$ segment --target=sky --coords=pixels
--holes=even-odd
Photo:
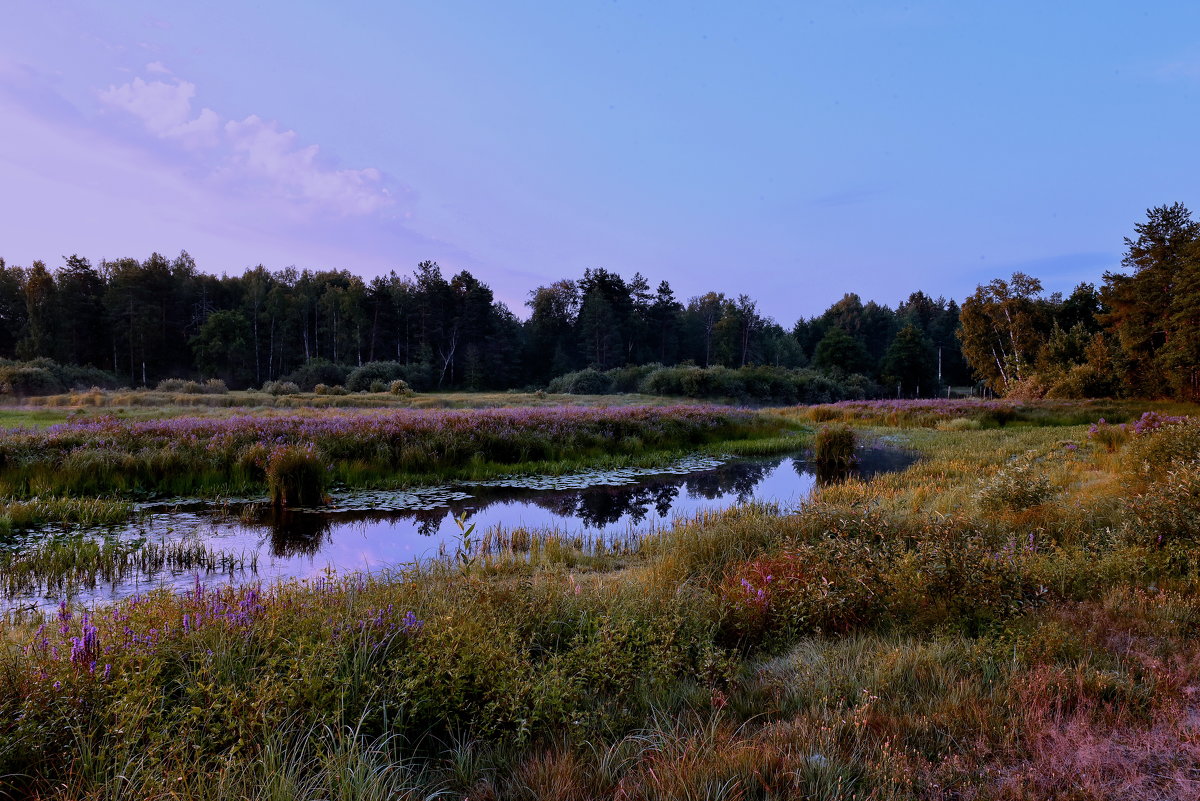
[[[318,3],[5,0],[0,37],[0,256],[13,266],[41,259],[53,268],[75,253],[94,260],[189,252],[205,272],[237,274],[249,266],[348,269],[368,278],[435,259],[448,275],[467,268],[522,317],[530,289],[595,267],[669,282],[682,300],[709,291],[751,295],[764,313],[787,325],[820,312],[848,291],[893,307],[915,289],[961,300],[979,284],[1023,270],[1062,292],[1120,266],[1123,242],[1150,207],[1179,201],[1199,207],[1200,4],[1193,2],[838,2],[420,1]]]

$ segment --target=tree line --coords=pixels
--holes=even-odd
[[[1200,226],[1182,203],[1149,208],[1146,220],[1135,225],[1135,236],[1124,240],[1125,251],[1120,270],[1105,272],[1102,285],[1080,284],[1069,296],[1045,295],[1039,279],[1020,273],[982,285],[962,305],[960,336],[964,355],[981,380],[999,394],[1022,397],[1173,397],[1186,400],[1200,400]]]
[[[760,312],[750,296],[710,292],[681,302],[666,280],[654,287],[639,273],[628,279],[603,268],[585,270],[582,277],[557,281],[530,291],[526,321],[495,299],[490,288],[466,270],[447,278],[435,262],[421,262],[409,276],[394,272],[368,280],[344,270],[269,270],[260,265],[233,277],[205,274],[185,251],[172,260],[156,253],[142,261],[126,258],[97,263],[72,255],[54,270],[39,260],[26,268],[0,263],[0,358],[28,361],[39,358],[109,370],[120,384],[149,387],[166,378],[220,378],[233,387],[257,386],[323,365],[348,369],[382,360],[402,367],[404,378],[416,388],[500,389],[539,386],[572,371],[653,364],[738,367],[765,365],[789,369],[809,367],[837,376],[860,374],[872,386],[895,383],[905,395],[937,390],[939,353],[945,381],[970,381],[954,334],[959,312],[956,303],[917,292],[895,310],[848,294],[820,316],[798,321],[790,331]]]
[[[891,397],[929,396],[977,381],[999,395],[1200,397],[1200,226],[1182,203],[1151,209],[1126,246],[1123,270],[1106,273],[1101,288],[1082,283],[1069,296],[1045,295],[1039,279],[1019,273],[981,286],[962,304],[916,291],[894,309],[849,293],[818,316],[800,319],[789,329],[761,313],[752,297],[710,292],[681,301],[666,280],[654,285],[638,272],[628,279],[601,267],[531,290],[523,321],[466,269],[448,278],[435,262],[423,261],[408,275],[392,273],[367,280],[346,270],[269,270],[261,265],[234,276],[204,274],[187,253],[91,262],[75,255],[53,270],[40,260],[25,268],[0,262],[0,358],[24,361],[44,359],[108,371],[120,385],[151,386],[165,378],[219,378],[232,387],[249,387],[301,374],[337,377],[365,364],[385,362],[416,389],[501,389],[546,386],[553,378],[588,368],[600,371],[647,365],[743,368],[757,366],[818,371],[836,379],[853,376],[860,392]]]

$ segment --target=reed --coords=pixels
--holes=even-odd
[[[0,666],[0,775],[14,776],[11,795],[48,798],[101,797],[115,781],[127,797],[330,797],[338,792],[406,798],[630,798],[1009,799],[1055,797],[1072,787],[1084,798],[1191,798],[1196,760],[1193,689],[1200,681],[1200,580],[1194,566],[1126,533],[1143,512],[1127,505],[1133,480],[1143,493],[1192,494],[1188,459],[1192,432],[1163,425],[1132,436],[1117,454],[1087,447],[1087,427],[1020,422],[949,429],[853,422],[859,434],[912,447],[924,457],[906,471],[823,487],[799,508],[752,505],[681,522],[645,538],[605,541],[556,532],[492,531],[470,536],[475,562],[464,572],[454,557],[388,574],[323,576],[308,581],[210,586],[201,578],[186,594],[157,591],[93,611],[64,607],[3,628]],[[1195,531],[1177,529],[1192,508],[1181,502],[1162,523],[1186,548]],[[1043,500],[1031,509],[1013,501],[1031,486]]]

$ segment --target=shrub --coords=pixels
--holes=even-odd
[[[313,387],[313,392],[318,395],[339,396],[348,394],[348,390],[344,387],[340,385],[328,385],[323,383],[319,383]]]
[[[343,382],[348,391],[355,392],[366,390],[374,392],[383,391],[390,382],[396,380],[402,380],[406,378],[406,366],[396,361],[371,361],[353,370]],[[331,384],[342,383],[341,381],[332,381]]]
[[[334,364],[324,359],[311,359],[283,379],[296,384],[304,391],[313,391],[318,384],[324,384],[328,386],[344,384],[347,379],[347,372],[344,367]]]
[[[873,557],[867,544],[851,540],[830,539],[811,544],[790,547],[735,566],[727,573],[718,590],[724,612],[725,635],[751,646],[762,641],[777,642],[812,633],[849,631],[876,616],[882,608],[879,563]]]
[[[1123,466],[1128,474],[1149,480],[1164,474],[1176,465],[1200,459],[1200,419],[1182,418],[1166,418],[1148,413],[1127,429],[1135,436],[1123,451]]]
[[[326,469],[312,447],[283,446],[273,451],[267,461],[266,476],[273,503],[278,508],[321,505],[324,501]]]
[[[1196,560],[1194,551],[1200,540],[1200,460],[1175,465],[1158,480],[1150,482],[1145,491],[1129,498],[1124,502],[1127,519],[1126,536],[1132,543],[1167,551],[1176,568],[1189,570]]]
[[[984,481],[978,493],[979,502],[984,509],[996,511],[1007,509],[1020,510],[1045,503],[1053,497],[1054,491],[1048,478],[1038,465],[1029,460],[1023,460],[1005,466]]]
[[[957,431],[978,430],[982,428],[980,421],[964,417],[958,417],[938,422],[934,425],[937,430],[948,431]]]
[[[613,382],[609,376],[592,368],[588,368],[583,370],[565,374],[554,379],[550,383],[548,388],[550,392],[568,394],[607,394],[612,392]]]
[[[1090,426],[1087,435],[1089,440],[1104,447],[1107,452],[1113,453],[1129,439],[1129,430],[1123,425],[1110,425],[1102,417],[1098,422]]]
[[[51,371],[41,367],[19,366],[5,366],[0,368],[0,393],[20,396],[57,394],[64,390],[63,384],[55,377]]]
[[[156,386],[156,391],[163,392],[184,392],[188,383],[195,383],[179,378],[162,379]]]
[[[290,381],[268,381],[263,384],[262,391],[270,394],[274,396],[290,395],[297,394],[301,391],[299,386],[295,383]]]
[[[222,379],[212,378],[202,382],[175,378],[161,380],[156,387],[156,391],[189,394],[225,394],[229,392],[228,387]]]
[[[414,394],[408,383],[403,380],[398,379],[392,381],[388,384],[387,391],[394,395],[410,396]]]

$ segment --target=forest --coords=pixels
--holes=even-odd
[[[465,269],[448,278],[436,262],[424,261],[408,276],[394,272],[367,280],[347,270],[269,269],[259,265],[236,276],[205,274],[188,254],[91,261],[74,254],[54,268],[39,260],[26,267],[0,263],[0,377],[11,394],[42,394],[78,386],[153,386],[165,379],[219,379],[232,388],[257,387],[283,378],[309,390],[316,384],[341,385],[363,365],[380,364],[370,375],[402,379],[419,391],[438,389],[488,390],[547,387],[573,393],[679,388],[673,373],[648,378],[660,368],[768,368],[822,378],[831,389],[814,399],[939,396],[951,387],[1014,397],[1198,397],[1200,384],[1200,226],[1182,203],[1152,208],[1127,240],[1120,269],[1105,273],[1101,284],[1081,283],[1070,295],[1046,294],[1039,279],[1020,273],[990,281],[961,303],[918,290],[894,308],[848,293],[818,316],[799,319],[790,329],[759,312],[755,299],[712,291],[683,301],[668,283],[598,268],[529,291],[527,320],[496,299],[488,285]],[[717,381],[691,394],[745,395],[744,384]]]

